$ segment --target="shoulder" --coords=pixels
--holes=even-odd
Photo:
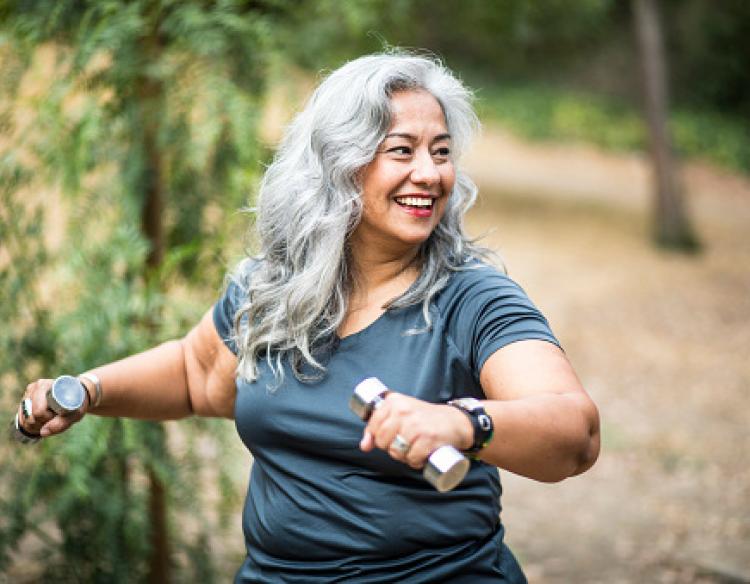
[[[446,335],[466,358],[472,370],[478,372],[486,359],[496,350],[515,341],[535,339],[546,340],[559,345],[546,319],[519,284],[493,266],[480,262],[468,263],[452,275],[451,280],[435,302],[436,316],[441,322]]]
[[[447,284],[437,298],[436,302],[438,309],[446,309],[455,304],[465,302],[473,299],[478,301],[505,296],[516,296],[526,298],[526,294],[520,286],[506,274],[493,265],[478,261],[468,261],[453,271]]]
[[[235,316],[242,306],[246,304],[249,295],[250,285],[254,275],[263,263],[258,258],[246,258],[227,278],[223,292],[213,307],[213,317],[214,325],[219,335],[233,352],[238,352],[233,340],[233,333]]]
[[[232,305],[238,308],[246,301],[253,281],[255,277],[262,270],[264,263],[260,258],[254,257],[249,257],[242,260],[233,271],[228,274],[225,281],[223,294],[221,300],[227,301]]]

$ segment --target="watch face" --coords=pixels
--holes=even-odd
[[[55,400],[64,410],[71,411],[77,410],[83,405],[85,397],[85,391],[79,380],[73,376],[64,375],[55,380],[52,387],[52,395]]]
[[[474,398],[468,397],[466,398],[461,398],[454,401],[460,405],[460,406],[470,411],[471,411],[478,407],[482,407],[482,402]]]

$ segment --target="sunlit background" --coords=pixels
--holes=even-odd
[[[744,0],[465,0],[459,3],[420,0],[96,1],[8,1],[0,3],[0,408],[9,422],[26,383],[38,377],[83,370],[186,333],[218,296],[226,272],[254,242],[246,234],[255,187],[286,124],[321,77],[349,58],[400,46],[437,54],[473,89],[484,130],[463,163],[480,187],[480,199],[468,218],[469,230],[501,254],[507,268],[547,316],[603,417],[603,451],[591,472],[550,486],[503,473],[506,537],[533,583],[750,582],[750,98],[750,4]],[[229,582],[245,553],[239,518],[251,461],[229,421],[193,420],[160,424],[90,417],[65,435],[25,449],[5,440],[0,444],[0,582]]]

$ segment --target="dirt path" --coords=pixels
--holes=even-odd
[[[614,154],[586,145],[543,143],[530,143],[516,138],[498,126],[488,125],[466,158],[466,169],[476,182],[489,191],[506,191],[531,194],[557,200],[582,201],[639,211],[649,209],[651,202],[651,175],[648,161],[643,154]],[[682,182],[692,210],[704,219],[730,221],[736,225],[750,225],[750,176],[740,176],[701,162],[691,162],[682,165],[681,173]]]
[[[599,462],[588,474],[554,485],[543,485],[505,473],[504,518],[508,528],[508,541],[520,557],[532,583],[750,582],[750,354],[750,242],[746,235],[750,222],[750,180],[694,163],[684,173],[696,226],[707,248],[699,257],[684,257],[655,250],[648,241],[648,173],[640,157],[605,154],[586,147],[528,145],[490,129],[474,150],[467,166],[482,188],[482,198],[469,219],[473,233],[490,233],[485,242],[501,252],[510,272],[546,313],[585,384],[602,410],[603,450]]]

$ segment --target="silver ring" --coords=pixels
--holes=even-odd
[[[33,434],[23,429],[19,420],[19,415],[17,412],[11,425],[11,434],[15,440],[23,444],[33,444],[39,441],[42,437],[38,434]]]
[[[32,400],[29,398],[24,398],[21,403],[21,410],[25,421],[32,416]]]
[[[391,448],[397,451],[402,455],[406,455],[412,445],[404,437],[399,434],[397,434],[391,444]]]

